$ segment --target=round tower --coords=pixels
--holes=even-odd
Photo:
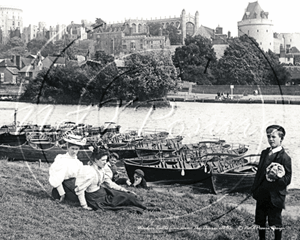
[[[182,42],[184,45],[184,41],[186,37],[186,14],[185,9],[182,10],[181,19],[181,24],[182,38]]]
[[[6,6],[0,6],[0,19],[2,34],[2,43],[6,43],[8,41],[9,37],[9,31],[11,30],[20,29],[20,33],[22,33],[23,29],[23,19],[22,14],[23,16],[23,10],[18,8]]]
[[[268,12],[264,12],[258,3],[259,2],[252,2],[254,3],[249,3],[247,8],[245,11],[242,21],[238,21],[238,35],[239,37],[245,34],[249,36],[254,38],[258,43],[261,49],[267,52],[269,49],[274,52],[273,24],[272,21],[268,19]]]

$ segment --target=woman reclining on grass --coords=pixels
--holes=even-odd
[[[80,204],[84,209],[91,210],[103,209],[112,210],[127,210],[140,213],[144,210],[154,211],[158,211],[161,209],[147,207],[140,202],[134,193],[116,184],[109,184],[110,187],[106,187],[105,184],[106,178],[104,168],[108,160],[109,152],[105,150],[95,147],[91,159],[90,165],[82,166],[77,175],[75,183],[75,187],[74,191],[78,197]]]

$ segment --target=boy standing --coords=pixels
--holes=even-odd
[[[266,131],[270,147],[262,151],[255,179],[251,190],[253,197],[256,201],[255,224],[259,225],[259,239],[265,239],[266,227],[266,222],[267,218],[270,229],[275,229],[275,240],[280,240],[282,236],[282,220],[281,215],[282,211],[285,207],[285,199],[287,192],[287,186],[290,184],[292,171],[291,166],[291,159],[287,154],[281,145],[285,135],[285,131],[284,128],[278,125],[272,125],[267,127]]]

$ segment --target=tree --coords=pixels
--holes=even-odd
[[[114,57],[105,53],[105,52],[101,50],[97,50],[99,51],[96,51],[93,57],[92,58],[92,59],[101,63],[103,68],[105,65],[114,61]]]
[[[19,47],[25,47],[25,43],[24,42],[21,38],[17,37],[12,37],[14,38],[10,38],[8,42],[7,42],[5,46],[6,50],[8,50],[12,48]]]
[[[46,56],[55,54],[54,47],[54,46],[52,42],[53,41],[49,41],[45,38],[35,38],[31,40],[31,41],[27,43],[27,48],[30,53],[35,55],[39,52],[40,52],[42,56],[46,57]]]
[[[104,51],[96,51],[96,52],[92,59],[95,61],[87,61],[84,67],[87,76],[89,81],[86,87],[86,93],[90,100],[91,101],[98,104],[105,100],[110,98],[115,97],[114,91],[112,85],[119,72],[116,65],[114,61],[114,57],[105,53]]]
[[[0,53],[1,51],[0,55],[0,59],[6,58],[10,58],[14,55],[19,55],[24,57],[25,56],[29,53],[28,52],[25,47],[15,47],[10,49],[6,51],[2,52],[1,50]]]
[[[226,84],[249,85],[267,85],[273,83],[277,76],[281,76],[280,79],[281,84],[286,80],[284,76],[288,76],[287,71],[280,65],[278,57],[270,51],[265,53],[261,51],[258,44],[255,39],[251,38],[246,35],[244,35],[238,38],[234,38],[229,41],[229,47],[225,51],[223,57],[214,65],[213,72],[217,80],[216,84]],[[282,75],[278,73],[274,76],[272,68],[282,71]]]
[[[204,69],[203,73],[207,73],[207,68],[216,62],[216,55],[212,46],[211,41],[207,38],[198,35],[194,37],[188,36],[185,40],[185,45],[181,47],[176,48],[173,58],[174,65],[178,68],[180,72],[179,76],[180,76],[182,80],[189,81],[196,81],[197,77],[199,82],[202,82],[201,76],[199,76],[199,70]],[[213,76],[205,77],[204,82]],[[203,78],[206,75],[202,75]]]
[[[150,23],[148,24],[149,28],[149,31],[150,35],[155,36],[159,36],[160,28],[162,32],[162,35],[169,38],[170,40],[170,44],[173,45],[180,45],[182,41],[182,35],[179,33],[178,28],[172,25],[169,25],[165,28],[162,27],[164,26],[160,23]]]
[[[111,87],[110,89],[110,84],[114,78],[118,74],[118,70],[114,62],[114,58],[102,52],[97,55],[100,61],[88,61],[80,67],[70,63],[65,66],[58,66],[48,70],[44,70],[39,73],[37,77],[28,84],[22,97],[24,99],[34,101],[38,101],[38,95],[42,99],[47,99],[50,97],[55,100],[56,103],[72,103],[85,102],[97,104],[111,97],[115,96]]]
[[[156,51],[132,54],[125,59],[126,74],[116,81],[114,91],[115,89],[115,94],[121,98],[128,100],[135,99],[136,97],[141,101],[149,100],[157,98],[165,97],[167,93],[171,90],[176,90],[178,81],[177,74],[176,70],[172,62],[171,57],[171,53],[168,51],[162,51],[164,50],[158,52]]]
[[[182,43],[182,34],[180,33],[179,32],[178,28],[172,25],[168,25],[164,30],[163,28],[163,35],[164,35],[168,36],[170,40],[170,44],[173,45],[181,45]]]
[[[266,67],[270,69],[266,75],[266,80],[267,78],[266,84],[277,85],[283,85],[288,82],[291,78],[291,73],[285,68],[283,64],[280,63],[279,58],[276,54],[269,50],[268,51],[268,55],[267,53],[268,59],[270,64]],[[271,67],[272,65],[272,69]]]
[[[65,57],[70,60],[76,60],[76,56],[75,58],[76,53],[74,44],[75,44],[74,42],[72,43],[73,40],[66,38],[64,39],[63,39],[55,41],[54,46],[54,51],[56,55],[60,54],[64,57]]]
[[[50,97],[60,104],[67,103],[77,103],[82,100],[81,96],[82,92],[88,81],[84,71],[80,68],[66,65],[68,66],[58,66],[53,68],[49,70],[43,70],[39,73],[35,79],[31,80],[29,84],[25,88],[24,94],[22,95],[22,99],[30,100],[36,102],[40,96],[39,100],[43,99],[47,99]]]
[[[149,34],[153,36],[159,36],[159,30],[162,29],[162,25],[159,23],[148,23],[149,30]]]

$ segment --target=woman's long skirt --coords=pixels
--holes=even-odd
[[[79,202],[79,201],[74,189],[75,189],[75,183],[76,179],[74,178],[69,178],[71,179],[64,180],[62,184],[65,191],[65,199],[74,202]],[[60,199],[60,196],[56,188],[53,188],[52,191],[52,197],[55,199]]]
[[[87,192],[85,193],[87,204],[95,210],[97,209],[116,210],[126,210],[140,213],[147,208],[145,206],[138,200],[134,194],[117,190],[111,189],[112,188],[101,187],[100,189],[94,192],[89,193]]]
[[[86,200],[88,205],[95,210],[99,209],[108,210],[127,210],[133,212],[142,213],[143,210],[147,209],[147,207],[143,205],[141,201],[137,199],[137,198],[134,194],[113,189],[100,186],[102,187],[98,190],[90,193],[86,192],[85,193]],[[72,178],[67,180],[64,180],[62,184],[66,194],[64,199],[74,202],[79,202],[78,198],[75,192],[75,184],[76,178]],[[59,199],[60,197],[56,188],[52,188],[52,197],[55,199]]]

